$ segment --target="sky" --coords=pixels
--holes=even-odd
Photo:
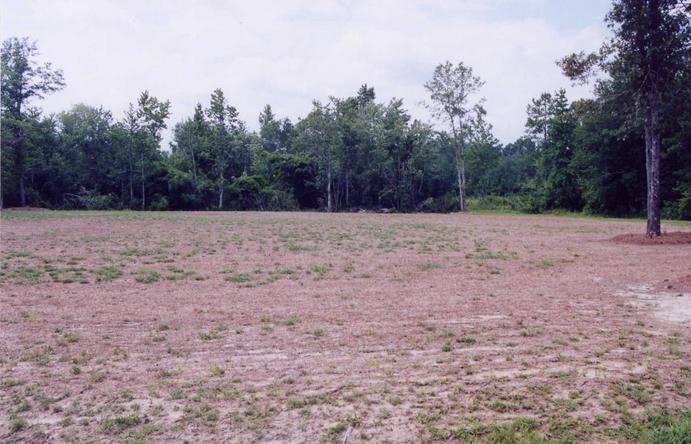
[[[276,0],[272,1],[196,0],[0,0],[0,37],[27,36],[38,43],[41,61],[49,61],[64,71],[67,87],[37,104],[47,113],[62,111],[79,102],[111,109],[115,118],[121,118],[128,105],[145,89],[155,96],[172,101],[171,118],[164,139],[164,149],[170,140],[172,125],[191,115],[196,102],[207,106],[211,91],[220,87],[250,129],[258,129],[257,117],[264,106],[270,103],[275,114],[295,121],[310,112],[312,100],[352,96],[362,83],[374,87],[379,102],[401,97],[413,117],[434,123],[422,103],[427,99],[423,84],[430,79],[436,65],[447,60],[467,64],[486,82],[481,91],[496,138],[507,144],[524,134],[526,104],[542,92],[565,87],[571,100],[591,95],[589,86],[572,87],[556,65],[555,60],[574,51],[597,49],[608,33],[603,19],[609,7],[609,0]]]

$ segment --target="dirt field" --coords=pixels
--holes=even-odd
[[[663,428],[688,415],[680,430],[691,428],[691,244],[637,245],[610,241],[613,236],[644,231],[644,222],[537,216],[326,214],[309,213],[103,213],[10,212],[2,215],[0,306],[0,442],[25,441],[319,442],[524,441],[588,442],[637,441],[656,426]],[[688,225],[666,225],[670,231],[691,231]]]

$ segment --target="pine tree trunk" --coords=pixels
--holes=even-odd
[[[660,161],[661,143],[659,123],[660,123],[660,94],[656,91],[652,91],[648,94],[645,115],[645,133],[646,167],[647,191],[647,220],[646,237],[652,237],[660,236],[661,232],[660,195]]]

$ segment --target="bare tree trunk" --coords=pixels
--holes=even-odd
[[[331,185],[332,179],[331,166],[329,163],[327,171],[327,211],[330,212],[332,211],[332,190]]]
[[[346,210],[347,212],[350,207],[349,202],[349,188],[348,173],[346,170],[345,179],[345,196],[346,206]]]
[[[193,178],[196,188],[197,180],[197,169],[195,153],[194,148],[190,146],[190,151],[192,163]]]
[[[414,193],[413,198],[413,206],[417,209],[422,194],[422,190],[424,183],[424,176],[425,178],[424,170],[422,170],[419,179],[419,184],[417,187],[417,192]],[[415,187],[415,185],[413,185],[413,190]]]
[[[341,205],[342,197],[342,180],[336,179],[334,181],[332,194],[333,196],[333,210],[338,211]]]
[[[653,90],[648,94],[645,115],[645,136],[647,192],[647,221],[646,236],[651,237],[660,236],[661,232],[660,195],[660,160],[661,144],[659,124],[660,122],[660,95],[657,90]]]
[[[17,128],[14,141],[13,142],[16,154],[14,167],[15,166],[16,170],[23,171],[19,177],[19,192],[20,206],[25,208],[26,204],[25,177],[26,172],[24,170],[23,172],[25,157],[23,142],[24,136],[21,129]]]
[[[460,207],[460,211],[463,212],[467,211],[465,203],[465,199],[466,181],[465,172],[464,151],[464,147],[462,143],[460,143],[460,155],[459,159],[460,179],[460,192],[461,198]]]
[[[25,173],[22,173],[19,178],[19,188],[20,206],[22,207],[26,207],[26,202],[25,181]]]
[[[459,198],[460,212],[466,212],[465,201],[465,172],[462,146],[456,142],[456,158],[457,180],[459,191]]]
[[[465,203],[465,180],[464,155],[463,145],[459,140],[459,131],[457,131],[453,116],[449,116],[451,121],[453,137],[453,141],[455,149],[455,155],[457,171],[457,179],[459,190],[459,202],[460,212],[466,212]]]
[[[221,172],[220,176],[219,187],[219,202],[218,206],[219,210],[223,210],[223,205],[224,189],[225,181],[223,173]]]
[[[145,192],[145,184],[144,163],[144,156],[143,151],[140,158],[141,176],[141,194],[142,198],[141,207],[142,210],[145,210],[146,205]]]
[[[242,151],[243,153],[243,171],[242,175],[245,176],[247,175],[249,159],[250,155],[248,150],[247,149],[243,147]]]
[[[459,207],[461,212],[465,211],[464,206],[463,186],[462,183],[461,170],[459,164],[457,160],[457,180],[459,191],[459,203],[460,207]]]
[[[134,196],[133,185],[133,174],[132,153],[130,148],[129,152],[128,161],[129,183],[129,208],[131,209]]]

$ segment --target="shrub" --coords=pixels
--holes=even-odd
[[[489,195],[480,197],[468,198],[467,203],[469,210],[515,212],[531,212],[536,205],[529,196],[518,194],[512,194],[503,196]]]
[[[166,196],[154,195],[149,206],[150,210],[157,211],[164,211],[169,209],[169,204],[168,200]]]
[[[460,208],[457,195],[451,193],[447,193],[437,198],[430,197],[424,200],[421,205],[420,210],[424,212],[429,212],[446,213],[458,211]]]
[[[103,210],[113,208],[115,207],[113,195],[109,194],[103,195],[91,190],[82,189],[78,194],[65,194],[65,203],[68,208],[92,210]]]

